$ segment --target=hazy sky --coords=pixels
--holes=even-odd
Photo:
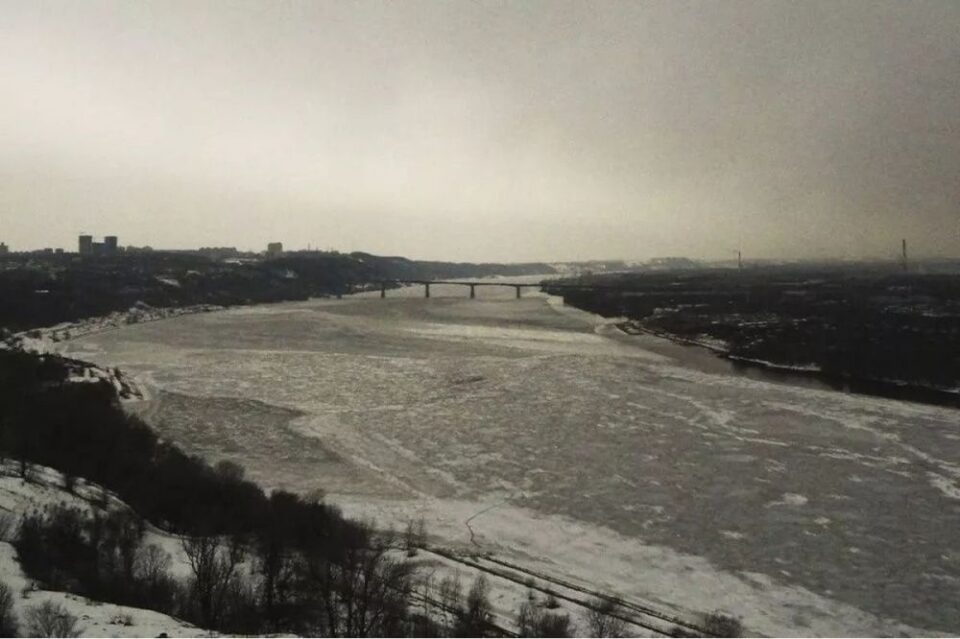
[[[263,250],[267,241],[443,259],[508,260],[665,256],[732,257],[741,241],[747,257],[893,256],[905,236],[916,253],[960,255],[960,2],[545,2],[146,2],[0,0],[0,238],[15,249],[75,245],[78,232],[119,235],[121,244],[177,248],[219,244]]]

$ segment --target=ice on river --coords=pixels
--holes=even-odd
[[[351,513],[398,525],[422,513],[432,531],[454,544],[471,544],[465,521],[471,519],[475,543],[546,570],[631,596],[691,610],[728,609],[756,632],[774,634],[863,634],[932,631],[960,632],[960,444],[957,410],[763,382],[727,374],[715,374],[637,345],[637,339],[610,331],[592,316],[562,307],[535,293],[515,301],[513,289],[478,289],[478,300],[467,299],[464,288],[434,286],[429,300],[417,289],[343,299],[246,308],[134,326],[69,342],[71,353],[133,373],[154,392],[143,413],[162,435],[212,459],[236,459],[259,482],[303,491],[322,490]]]

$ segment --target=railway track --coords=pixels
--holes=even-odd
[[[708,637],[716,636],[698,623],[655,609],[648,605],[622,599],[584,586],[487,555],[476,557],[466,556],[446,549],[421,546],[421,550],[509,581],[590,610],[597,610],[592,599],[612,599],[620,604],[620,612],[611,616],[662,636],[678,636],[678,630],[685,635]],[[582,594],[582,598],[570,592]]]

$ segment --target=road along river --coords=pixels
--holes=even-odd
[[[642,340],[621,334],[607,323],[534,292],[516,301],[513,289],[481,288],[473,301],[463,287],[434,287],[428,300],[419,287],[367,296],[242,308],[140,325],[69,341],[69,354],[130,372],[152,395],[138,410],[165,437],[213,461],[235,460],[262,484],[306,492],[321,490],[348,513],[398,527],[422,515],[432,536],[455,549],[486,551],[529,568],[679,613],[723,609],[741,617],[751,633],[836,636],[960,631],[960,414],[958,410],[786,385],[704,370]]]

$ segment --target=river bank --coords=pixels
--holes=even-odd
[[[955,407],[960,406],[960,361],[956,357],[960,332],[960,280],[957,276],[864,269],[854,265],[835,265],[827,268],[799,265],[742,270],[717,269],[601,275],[565,282],[592,287],[581,289],[555,289],[570,305],[608,317],[624,316],[627,331],[648,331],[675,340],[705,347],[746,370],[753,369],[819,379],[832,389]]]
[[[960,407],[960,389],[949,389],[913,383],[907,381],[851,377],[829,372],[814,364],[786,364],[735,355],[725,341],[704,336],[693,338],[645,326],[641,321],[618,318],[614,325],[625,334],[633,336],[648,335],[688,348],[702,349],[730,364],[722,368],[731,373],[778,383],[793,384],[805,387],[821,388],[830,390],[947,407]]]
[[[224,309],[214,305],[198,305],[169,308],[154,308],[144,304],[138,304],[123,312],[116,312],[100,317],[93,317],[71,322],[65,322],[49,327],[36,328],[11,334],[0,340],[0,349],[41,355],[56,354],[63,356],[69,374],[68,381],[72,383],[97,383],[103,380],[114,387],[120,400],[126,402],[147,400],[150,396],[147,389],[117,367],[105,367],[80,359],[66,357],[64,343],[72,339],[91,336],[135,324],[160,321],[197,313],[206,313]]]
[[[120,328],[134,324],[164,320],[191,314],[224,310],[222,306],[203,304],[178,307],[166,307],[156,308],[139,302],[125,311],[113,312],[103,316],[91,317],[75,321],[60,323],[52,326],[35,328],[13,333],[0,340],[0,348],[41,354],[57,351],[55,345],[61,342]]]

